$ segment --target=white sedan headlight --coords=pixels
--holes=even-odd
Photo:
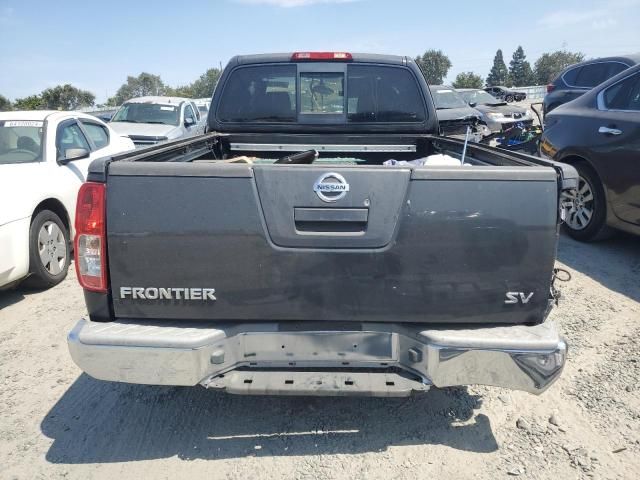
[[[486,114],[490,119],[500,119],[504,117],[504,116],[502,113],[492,112]]]
[[[527,109],[525,113],[526,116],[532,117],[533,115],[533,114],[532,110],[528,109]]]

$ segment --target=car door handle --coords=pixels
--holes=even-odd
[[[623,133],[622,130],[601,126],[598,131],[599,133],[613,135],[619,135]]]

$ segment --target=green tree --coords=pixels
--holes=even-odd
[[[455,88],[474,88],[478,89],[483,87],[484,81],[482,77],[470,71],[468,72],[462,72],[457,75],[452,85]]]
[[[531,85],[535,82],[530,64],[526,59],[526,56],[522,47],[518,46],[512,57],[509,68],[509,77],[508,82],[510,86],[515,86],[517,87]]]
[[[14,100],[14,108],[17,110],[34,110],[43,109],[44,107],[43,101],[41,95],[31,95],[24,98]]]
[[[538,84],[547,84],[553,81],[563,69],[573,64],[583,61],[585,57],[583,53],[579,52],[571,52],[564,50],[560,50],[550,53],[545,53],[535,62],[534,69],[535,79]]]
[[[507,83],[508,71],[505,62],[504,62],[502,50],[498,49],[495,56],[493,61],[493,65],[489,74],[486,81],[487,86],[504,85]]]
[[[0,111],[10,111],[12,108],[11,101],[10,103],[9,99],[1,95],[0,96]]]
[[[136,77],[128,76],[126,82],[119,88],[114,97],[111,97],[107,102],[108,105],[117,106],[132,98],[153,95],[164,95],[172,93],[171,89],[165,85],[160,76],[143,72]]]
[[[426,80],[429,85],[438,85],[442,84],[452,64],[449,58],[440,50],[435,50],[431,49],[426,51],[423,55],[415,58],[416,64],[421,68]]]
[[[221,74],[220,70],[216,68],[210,68],[191,84],[185,86],[181,86],[171,89],[173,95],[189,98],[212,98],[213,92]]]
[[[526,86],[535,85],[536,83],[536,79],[533,71],[529,62],[525,62],[523,68],[523,74],[524,82],[522,86]]]
[[[169,88],[166,93],[167,95],[178,96],[176,97],[194,98],[193,96],[191,84],[188,85],[180,86],[173,88]]]
[[[210,68],[191,84],[190,87],[191,98],[211,98],[216,85],[222,72],[216,68]]]
[[[40,94],[42,100],[43,108],[54,110],[75,110],[81,107],[89,107],[94,105],[95,99],[95,95],[89,91],[78,89],[70,84],[66,84],[46,89]]]

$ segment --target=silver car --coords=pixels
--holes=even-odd
[[[481,113],[483,122],[485,123],[492,133],[504,131],[509,129],[517,124],[521,124],[529,128],[533,123],[534,117],[533,112],[529,109],[518,106],[506,104],[508,103],[498,99],[481,89],[457,89],[456,91],[460,93],[468,105]]]
[[[147,96],[130,99],[121,106],[110,121],[110,125],[118,134],[128,136],[134,143],[137,148],[156,144],[162,142],[204,134],[204,124],[205,120],[192,100],[179,97]]]

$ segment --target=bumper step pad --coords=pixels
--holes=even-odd
[[[292,371],[288,372],[274,371],[234,371],[211,379],[204,385],[208,388],[221,389],[232,394],[255,395],[308,395],[331,396],[350,396],[405,397],[410,395],[414,392],[426,392],[430,387],[418,379],[412,379],[396,373],[336,372],[310,372]]]

